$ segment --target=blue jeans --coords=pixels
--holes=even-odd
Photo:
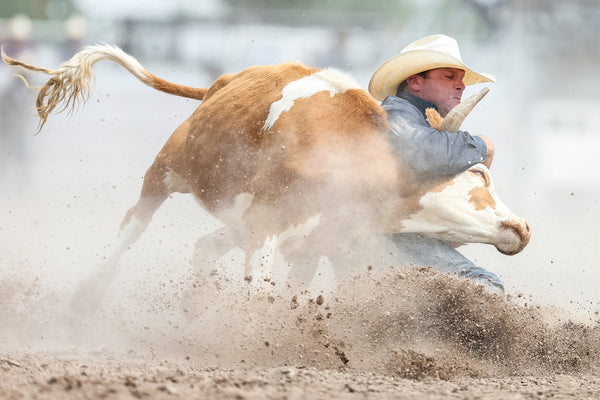
[[[386,235],[397,247],[399,254],[397,254],[398,260],[403,265],[416,265],[426,267],[430,267],[441,272],[453,274],[470,279],[485,286],[493,291],[504,292],[504,286],[499,277],[495,274],[482,268],[477,266],[444,241],[416,233],[398,233]]]

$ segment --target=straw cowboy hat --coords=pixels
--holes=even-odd
[[[369,83],[369,93],[381,102],[387,95],[396,95],[398,86],[410,76],[433,69],[447,67],[460,69],[466,71],[463,80],[465,85],[487,82],[495,82],[495,78],[489,74],[478,73],[467,67],[462,61],[457,41],[450,37],[443,35],[434,35],[417,40],[406,47],[397,55],[389,59],[376,70]]]

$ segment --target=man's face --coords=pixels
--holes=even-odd
[[[416,95],[435,104],[438,108],[441,115],[444,116],[453,108],[460,103],[465,86],[463,82],[463,78],[465,74],[463,70],[452,68],[441,68],[428,71],[420,80],[420,89]]]

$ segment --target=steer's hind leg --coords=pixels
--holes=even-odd
[[[147,170],[139,200],[126,214],[122,222],[118,239],[112,249],[111,253],[104,262],[94,267],[90,274],[79,286],[71,302],[71,309],[80,312],[85,315],[94,312],[99,306],[117,272],[117,267],[120,259],[127,249],[136,242],[147,227],[156,211],[172,191],[165,184],[164,178],[166,169],[161,167],[155,163]]]
[[[222,272],[218,270],[219,262],[225,254],[238,246],[237,241],[237,233],[235,232],[226,225],[215,231],[203,236],[197,240],[194,247],[194,251],[191,263],[192,271],[188,286],[182,296],[181,307],[186,317],[190,319],[202,314],[209,305],[214,303],[223,288],[224,284],[229,278]]]

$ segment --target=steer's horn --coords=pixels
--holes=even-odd
[[[439,129],[444,131],[457,132],[466,117],[483,97],[489,92],[489,88],[485,87],[477,93],[471,96],[456,106],[451,110],[449,112],[444,119],[442,124]]]

